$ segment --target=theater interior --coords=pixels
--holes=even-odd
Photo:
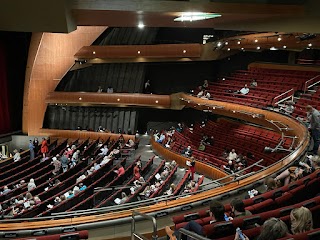
[[[318,153],[314,150],[317,145],[306,109],[308,105],[320,110],[320,12],[320,2],[315,0],[83,0],[28,1],[3,0],[0,9],[0,177],[0,239],[115,239],[167,239],[166,225],[193,239],[234,239],[238,226],[249,239],[255,239],[263,230],[261,226],[271,217],[280,218],[287,226],[290,233],[282,239],[320,239],[320,171],[312,165],[313,172],[288,182],[277,177],[289,169],[311,163]],[[243,201],[245,207],[252,215],[210,224],[209,205],[214,200],[223,203],[227,216],[233,211],[229,203],[235,198]],[[313,229],[297,234],[290,231],[290,210],[304,206],[310,210],[313,217]],[[195,234],[184,227],[191,221],[195,221],[203,227],[203,234]],[[265,188],[267,178],[277,179],[282,185],[270,190]],[[61,159],[65,156],[68,162],[65,168]],[[235,158],[230,158],[233,148],[237,154]],[[30,179],[37,185],[31,188]],[[32,142],[37,137],[40,143]],[[105,145],[108,153],[102,152]],[[122,165],[124,173],[119,174]]]

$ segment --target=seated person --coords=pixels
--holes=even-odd
[[[191,146],[189,146],[182,151],[182,155],[186,156],[187,157],[191,157],[192,155],[192,151]]]
[[[108,86],[107,91],[107,93],[113,93],[114,91],[113,87],[112,86]]]
[[[134,147],[135,144],[133,140],[131,139],[129,139],[127,144],[125,144],[125,146],[130,148]]]
[[[245,86],[238,91],[234,92],[240,94],[245,95],[249,93],[249,89],[247,85],[246,83]]]
[[[233,220],[235,218],[241,217],[253,215],[252,214],[250,211],[246,210],[245,211],[245,206],[242,200],[235,198],[230,203],[231,208],[231,212],[230,215],[229,220]]]
[[[251,87],[257,87],[258,85],[258,84],[256,80],[257,79],[253,79],[250,84]]]
[[[102,152],[97,155],[101,156],[106,156],[108,152],[108,146],[106,145],[104,145],[104,147],[99,150]]]
[[[133,182],[136,187],[141,187],[145,182],[145,181],[143,177],[141,177],[137,180],[136,180]]]
[[[209,80],[204,80],[204,82],[202,86],[203,89],[207,89],[209,84],[208,81]]]
[[[177,131],[181,133],[183,131],[183,127],[181,123],[178,123],[178,125],[176,129]]]
[[[225,221],[225,210],[224,205],[217,201],[213,200],[210,204],[210,213],[211,219],[210,224],[216,222]],[[184,229],[194,232],[199,235],[204,236],[203,228],[200,224],[193,220],[190,220],[184,228]],[[171,230],[169,226],[165,226],[165,230],[170,239],[171,240],[176,240],[178,235],[178,231],[175,231]]]
[[[194,181],[190,181],[185,187],[183,192],[185,193],[189,193],[193,192],[196,186],[196,182]]]
[[[165,191],[164,195],[172,195],[174,192],[176,188],[175,184],[172,183],[170,186],[170,188],[166,191]]]
[[[273,178],[269,177],[265,179],[264,184],[266,190],[267,191],[265,192],[274,190],[279,187],[277,183]]]
[[[120,204],[121,204],[125,203],[128,199],[128,197],[125,192],[123,192],[121,193],[121,197]]]
[[[313,229],[313,222],[312,215],[311,211],[307,208],[302,206],[303,207],[293,209],[290,214],[291,229],[292,233],[293,234],[297,234],[309,231]]]
[[[205,147],[206,147],[203,141],[201,140],[198,150],[201,151],[205,151]]]
[[[79,183],[79,190],[81,191],[83,191],[88,187],[82,183]]]
[[[198,98],[202,98],[204,96],[204,92],[206,91],[202,90],[202,87],[201,89],[198,93],[197,96]]]
[[[236,155],[235,149],[232,149],[227,158],[227,160],[231,160],[232,161],[236,159],[237,157],[237,153]]]
[[[121,165],[120,165],[117,170],[113,171],[117,174],[117,177],[119,177],[123,175],[124,175],[125,171],[124,167]]]
[[[295,108],[294,106],[294,102],[290,101],[289,101],[285,107],[280,107],[280,112],[290,115],[292,114]]]
[[[203,99],[210,99],[211,95],[210,94],[207,90],[204,90],[203,93],[204,94],[200,97]]]
[[[98,86],[98,90],[97,91],[98,93],[102,93],[103,91],[102,87],[100,86]]]
[[[158,140],[157,141],[158,143],[162,143],[165,139],[166,136],[164,132],[162,132]]]

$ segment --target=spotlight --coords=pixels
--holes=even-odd
[[[138,28],[143,29],[145,25],[143,23],[139,23],[138,26]]]
[[[288,47],[285,45],[282,47],[285,49]]]
[[[237,43],[238,45],[242,43],[240,42],[239,40]]]
[[[91,53],[96,54],[96,52],[94,51]]]
[[[225,45],[228,45],[228,42],[225,42]]]
[[[228,48],[227,51],[230,51],[232,49]]]
[[[142,52],[139,51],[136,53],[140,54]]]
[[[280,41],[283,39],[280,37],[279,36],[277,40]]]
[[[183,50],[183,53],[186,53],[186,50]]]
[[[254,42],[257,43],[258,41],[258,39],[255,39]]]
[[[309,42],[308,47],[312,47],[312,43],[310,43]]]
[[[255,49],[260,50],[262,48],[259,46]]]

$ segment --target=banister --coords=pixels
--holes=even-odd
[[[132,214],[131,235],[131,239],[134,240],[136,237],[142,240],[148,240],[144,236],[140,234],[135,232],[135,223],[137,219],[136,216],[139,216],[140,218],[152,221],[153,230],[152,235],[152,239],[155,240],[158,238],[157,233],[157,222],[155,218],[139,212],[137,211],[133,211]]]
[[[309,88],[320,82],[320,80],[316,82],[314,82],[314,80],[320,77],[320,75],[318,75],[308,80],[304,83],[304,93],[306,93]]]
[[[289,90],[288,90],[285,92],[273,98],[271,103],[272,103],[273,106],[278,104],[281,100],[280,99],[277,103],[276,100],[276,99],[280,98],[285,95],[289,93],[290,92],[292,92],[291,96],[288,97],[294,96],[293,95],[294,93],[294,89],[292,88]],[[286,98],[288,98],[287,96]]]

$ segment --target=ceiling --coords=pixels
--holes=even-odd
[[[318,10],[320,6],[320,1],[316,0],[297,0],[289,1],[261,0],[257,1],[249,0],[201,0],[177,1],[169,0],[165,1],[157,0],[60,0],[51,1],[35,0],[30,1],[12,0],[2,0],[0,11],[0,30],[7,31],[42,32],[55,32],[66,33],[74,31],[79,26],[85,26],[136,27],[140,22],[149,27],[178,27],[211,28],[229,30],[264,31],[320,33],[320,25],[318,24],[320,17]],[[173,22],[174,18],[178,17],[184,12],[197,12],[199,11],[204,12],[219,13],[223,17],[198,21]]]

